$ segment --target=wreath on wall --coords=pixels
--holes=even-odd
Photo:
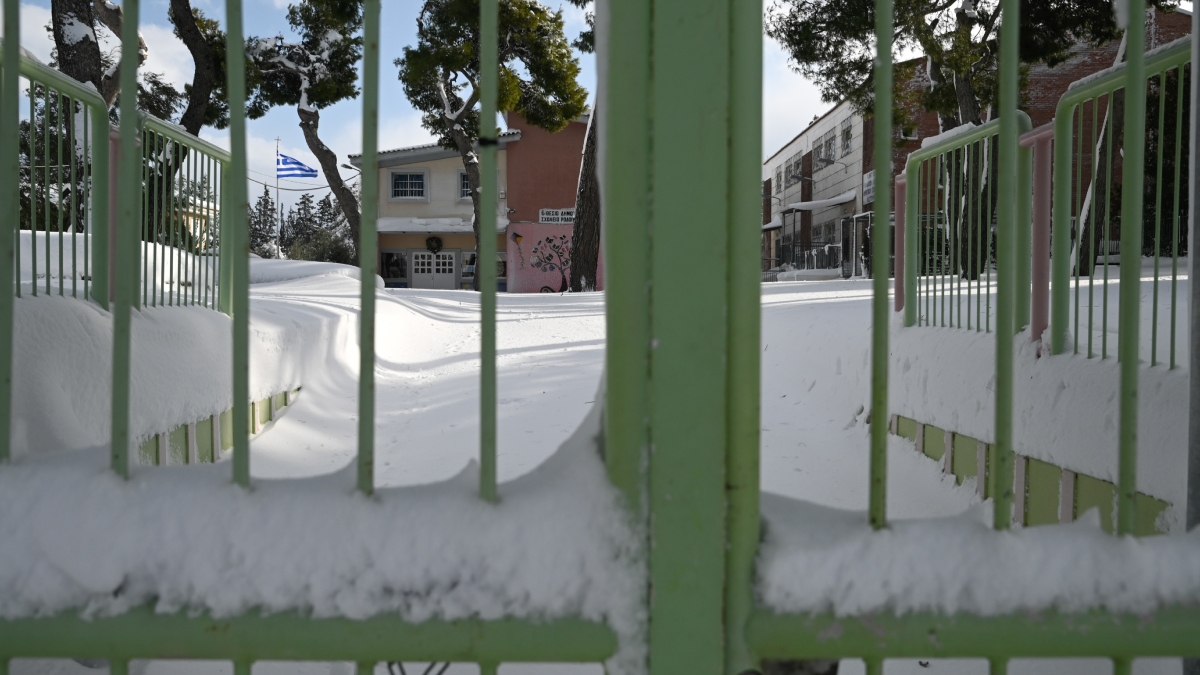
[[[443,247],[443,242],[441,238],[436,236],[427,237],[425,244],[428,251],[437,254]]]

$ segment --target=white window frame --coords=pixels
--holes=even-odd
[[[853,147],[853,127],[851,118],[847,118],[842,122],[840,135],[841,145],[841,156],[846,156],[852,153]]]
[[[412,168],[410,169],[394,169],[389,171],[387,186],[389,202],[405,202],[428,203],[430,199],[431,183],[429,170],[425,168]],[[394,196],[394,176],[398,174],[419,174],[423,175],[424,190],[424,196],[420,197],[400,197]]]
[[[468,186],[467,194],[463,195],[463,181],[466,177],[467,173],[465,169],[457,169],[457,181],[456,185],[457,195],[457,201],[470,201],[471,197]]]

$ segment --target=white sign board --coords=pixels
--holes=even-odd
[[[574,222],[575,216],[575,208],[567,209],[541,209],[539,213],[539,222],[551,224],[570,224]]]
[[[874,196],[875,182],[875,171],[873,170],[864,174],[863,173],[862,184],[862,203],[865,204],[873,203],[875,195]]]

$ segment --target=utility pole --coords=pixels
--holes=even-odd
[[[276,169],[276,202],[278,211],[276,231],[276,258],[281,260],[281,234],[283,218],[282,202],[280,198],[279,175],[279,160],[280,138],[277,136],[276,160],[277,164]]]

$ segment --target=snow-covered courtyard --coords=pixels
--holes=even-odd
[[[863,511],[867,504],[870,281],[855,280],[764,284],[762,299],[762,490],[836,510]],[[283,415],[263,428],[252,442],[252,472],[256,479],[302,478],[342,472],[353,463],[357,422],[357,327],[359,282],[355,270],[326,264],[255,260],[252,265],[252,387],[255,396],[299,385],[303,389]],[[447,481],[463,473],[469,482],[478,445],[479,295],[466,291],[378,290],[377,349],[376,483],[383,489]],[[498,459],[502,493],[521,489],[523,475],[545,483],[547,472],[535,472],[580,425],[596,405],[604,355],[605,305],[602,293],[498,296]],[[960,525],[987,521],[989,504],[981,503],[971,478],[960,486],[934,461],[917,452],[910,440],[889,437],[889,516],[900,519],[958,516]],[[985,661],[892,661],[887,664],[887,673],[985,673]],[[1110,666],[1104,660],[1047,662],[1015,661],[1013,673],[1108,673]],[[193,675],[231,671],[229,664],[186,662],[137,663],[136,671]],[[257,674],[350,672],[348,664],[257,663]],[[11,671],[18,674],[95,672],[66,661],[16,661]],[[599,666],[505,665],[501,673],[600,673]],[[1135,666],[1138,673],[1176,672],[1178,661],[1141,659]],[[50,298],[24,301],[29,307],[76,311],[83,304]],[[181,310],[160,309],[147,312],[164,325],[141,329],[170,330]],[[787,550],[782,551],[783,566],[764,572],[768,583],[788,585]],[[763,511],[767,518],[793,507],[768,499]],[[842,673],[861,673],[861,662],[847,661]],[[226,384],[223,374],[200,391],[218,390]],[[447,673],[475,673],[474,666],[455,665]],[[841,518],[817,507],[812,518]],[[424,672],[424,666],[411,665],[407,672]]]

